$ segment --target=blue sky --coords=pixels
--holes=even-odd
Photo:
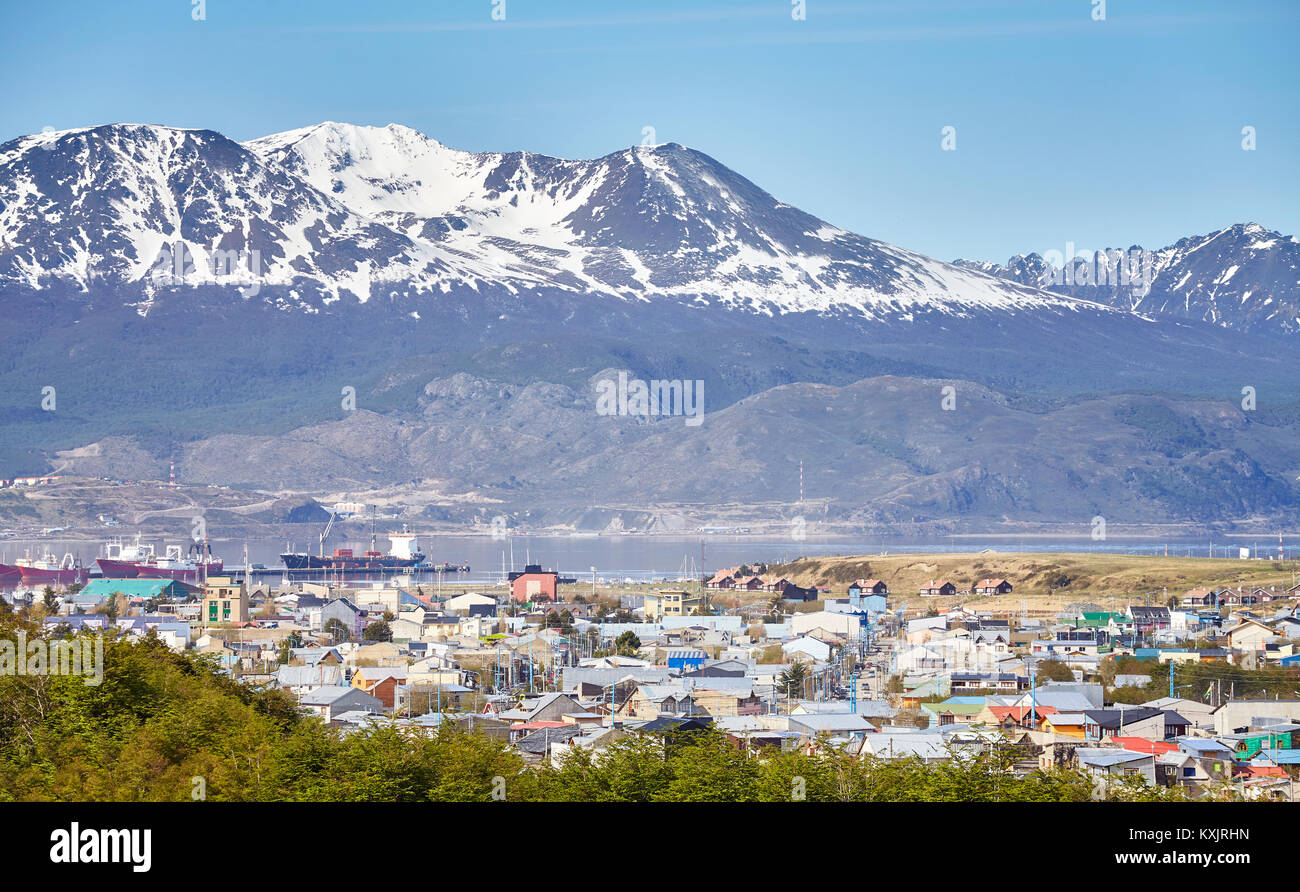
[[[240,140],[327,120],[412,126],[454,147],[472,150],[528,150],[568,157],[596,157],[642,141],[643,128],[708,153],[784,200],[841,226],[939,257],[1002,260],[1019,251],[1161,244],[1249,219],[1289,234],[1300,234],[1300,126],[1298,119],[1300,8],[1285,0],[1106,0],[1105,21],[1093,20],[1094,0],[901,0],[854,3],[806,0],[806,20],[794,20],[791,0],[505,1],[505,21],[493,21],[494,0],[258,2],[207,0],[203,21],[192,18],[193,0],[0,2],[0,140],[42,130],[123,121],[212,128]],[[956,151],[942,151],[941,132],[955,127]],[[1256,128],[1256,150],[1241,149],[1245,126]]]

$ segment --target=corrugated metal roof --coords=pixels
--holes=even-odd
[[[185,591],[192,590],[173,580],[167,579],[91,579],[82,589],[79,594],[89,596],[107,597],[119,593],[132,597],[161,597],[170,589],[179,585]]]

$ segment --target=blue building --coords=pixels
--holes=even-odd
[[[675,649],[667,652],[667,664],[670,670],[685,672],[699,668],[705,661],[707,656],[704,651],[696,649]]]

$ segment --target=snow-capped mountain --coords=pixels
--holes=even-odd
[[[1120,300],[1102,288],[1062,294],[1037,288],[1042,258],[1022,258],[1009,282],[1005,270],[947,264],[837,228],[782,202],[706,155],[674,144],[626,149],[592,161],[456,151],[407,128],[324,124],[239,144],[215,132],[117,124],[22,138],[0,146],[0,357],[0,477],[53,468],[130,479],[173,460],[230,487],[315,486],[326,480],[403,484],[419,478],[531,510],[604,496],[625,504],[787,493],[790,468],[816,454],[822,481],[848,512],[906,519],[951,512],[1002,518],[1054,515],[1276,516],[1294,504],[1294,405],[1300,389],[1288,351],[1269,337],[1166,316],[1171,300]],[[1205,282],[1224,324],[1231,289],[1251,290],[1243,306],[1281,304],[1261,283],[1293,276],[1294,241],[1245,230],[1167,248],[1155,284]],[[591,399],[592,383],[623,371],[636,379],[701,382],[707,406],[705,427],[602,416]],[[1171,394],[1178,406],[1130,411],[1112,400],[1085,417],[1067,411],[1080,400],[1131,392]],[[1050,471],[1083,431],[1102,431],[1106,446]],[[1234,410],[1246,383],[1259,392],[1259,413]],[[1151,467],[1148,452],[1166,441],[1177,462]],[[1103,503],[1092,494],[1132,489],[1133,499]],[[58,412],[36,402],[48,387],[58,394]],[[977,411],[980,392],[1007,411]]]
[[[956,264],[1023,284],[1147,314],[1197,320],[1243,331],[1300,333],[1300,239],[1268,230],[1256,223],[1235,224],[1210,234],[1185,238],[1166,248],[1148,250],[1136,245],[1126,249],[1106,249],[1110,263],[1082,257],[1051,263],[1037,253],[1012,257],[1005,265],[961,259]],[[1116,278],[1116,271],[1133,274]]]
[[[541,289],[642,300],[662,295],[771,313],[840,310],[895,317],[919,310],[963,314],[973,309],[1082,308],[1078,303],[944,263],[834,227],[778,200],[703,153],[672,144],[627,149],[593,161],[571,161],[528,153],[470,153],[453,150],[409,128],[327,123],[238,144],[214,132],[141,125],[112,125],[19,138],[0,147],[0,283],[37,289],[68,282],[84,288],[139,284],[144,308],[160,289],[217,282],[220,256],[238,255],[229,283],[268,289],[262,300],[316,310],[347,296],[359,301],[470,289],[515,294]]]

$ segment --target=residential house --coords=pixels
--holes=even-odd
[[[937,581],[931,580],[919,590],[919,596],[924,597],[947,597],[954,596],[957,590],[954,584],[949,581],[943,580]]]
[[[340,666],[319,663],[314,666],[295,666],[287,665],[279,667],[276,674],[276,685],[297,697],[312,689],[327,686],[340,686],[344,684],[343,671]]]
[[[705,587],[710,589],[723,590],[728,590],[735,587],[737,577],[739,576],[739,568],[732,568],[724,570],[719,570],[710,579],[705,582]]]
[[[566,726],[536,728],[514,742],[514,747],[524,754],[527,761],[546,760],[552,758],[554,746],[567,744],[574,738],[580,736],[584,730],[576,725],[564,725]]]
[[[383,710],[383,705],[378,698],[358,688],[342,685],[328,685],[306,690],[299,698],[299,704],[305,711],[321,716],[327,721],[333,721],[335,717],[347,711],[361,710],[377,714]]]
[[[1087,738],[1086,730],[1088,721],[1087,715],[1082,712],[1072,712],[1070,713],[1057,713],[1044,716],[1038,727],[1040,731],[1051,733],[1056,736],[1082,740]]]
[[[1086,710],[1086,739],[1099,740],[1117,736],[1133,736],[1156,740],[1163,740],[1185,735],[1190,729],[1192,723],[1175,712],[1140,706]]]
[[[861,735],[859,752],[861,756],[881,759],[908,758],[915,757],[927,762],[942,762],[951,758],[951,751],[947,741],[939,732],[897,728],[891,726],[879,732]]]
[[[942,702],[934,704],[922,704],[920,708],[922,713],[929,717],[931,727],[970,723],[976,720],[987,709],[987,697],[978,695],[951,696]]]
[[[1273,724],[1243,732],[1220,735],[1217,739],[1233,749],[1235,758],[1240,761],[1250,760],[1265,750],[1290,750],[1300,743],[1300,724],[1290,723]]]
[[[1216,777],[1207,766],[1211,763],[1176,748],[1172,751],[1159,754],[1156,761],[1156,783],[1166,787],[1180,786],[1189,787],[1194,796]]]
[[[319,620],[319,627],[323,632],[330,633],[329,625],[332,629],[331,621],[336,620],[342,625],[341,640],[354,640],[360,638],[366,624],[364,612],[347,597],[339,597],[328,602],[320,609]]]
[[[544,569],[538,564],[525,565],[524,572],[514,571],[507,575],[511,588],[511,596],[514,601],[520,603],[528,602],[557,601],[558,573]]]
[[[664,616],[688,616],[699,610],[703,602],[699,594],[678,590],[660,590],[644,596],[643,606],[646,619],[652,622],[659,622]]]
[[[826,734],[832,737],[844,737],[853,739],[876,731],[875,726],[863,715],[847,712],[840,713],[823,713],[792,715],[788,717],[789,730],[794,731],[804,736],[814,738],[821,734]]]
[[[972,594],[977,595],[1001,595],[1010,594],[1013,589],[1012,585],[1005,579],[983,579],[976,583],[972,588]]]
[[[654,719],[663,716],[690,715],[690,693],[683,688],[673,685],[638,685],[630,696],[618,706],[616,713],[627,718],[636,719]]]
[[[1187,591],[1180,601],[1183,607],[1205,608],[1218,606],[1218,593],[1216,589],[1202,588],[1196,588]]]
[[[1023,693],[1014,705],[1025,705],[1031,702],[1054,707],[1059,712],[1079,712],[1091,709],[1101,709],[1104,704],[1104,689],[1102,685],[1093,683],[1048,681],[1036,684],[1033,690]]]
[[[818,611],[809,613],[800,613],[792,616],[788,625],[789,635],[800,636],[806,635],[820,628],[843,638],[854,638],[861,629],[861,622],[858,616],[853,614],[837,613],[829,611]]]
[[[395,709],[397,702],[397,688],[407,684],[407,672],[405,668],[387,667],[360,667],[353,672],[351,682],[352,686],[377,698],[384,708],[390,710]]]
[[[1137,776],[1154,786],[1156,782],[1155,757],[1150,753],[1138,753],[1124,748],[1080,748],[1075,751],[1075,759],[1080,770],[1092,776],[1095,780],[1100,791],[1104,791],[1108,785],[1121,778]]]
[[[1243,619],[1238,624],[1226,631],[1232,650],[1249,651],[1261,650],[1266,643],[1273,642],[1279,637],[1277,631],[1264,623],[1253,619]]]
[[[787,642],[782,645],[782,650],[787,659],[794,661],[813,662],[827,662],[831,654],[831,648],[829,644],[812,637],[804,636]]]
[[[951,690],[954,694],[979,690],[989,690],[999,692],[1016,693],[1027,684],[1027,679],[1010,673],[952,673],[950,677]]]
[[[1215,707],[1202,700],[1196,700],[1178,697],[1171,698],[1166,696],[1148,701],[1139,705],[1176,712],[1192,722],[1193,728],[1210,730],[1214,728],[1214,717]]]
[[[1128,614],[1132,618],[1135,631],[1138,635],[1148,635],[1155,631],[1171,628],[1172,621],[1170,610],[1167,606],[1155,606],[1131,605],[1128,609]]]
[[[498,717],[505,720],[530,724],[539,723],[564,723],[566,715],[586,712],[585,708],[571,695],[558,692],[544,694],[533,700],[526,700],[516,708],[499,713]]]
[[[1272,625],[1278,635],[1288,638],[1300,638],[1300,617],[1288,614],[1277,617],[1272,621]]]
[[[820,594],[816,586],[801,587],[791,583],[787,582],[779,588],[781,600],[793,602],[808,602],[818,600]]]
[[[492,613],[496,612],[497,602],[495,597],[477,593],[466,593],[447,599],[442,605],[442,609],[450,613],[458,613],[472,614],[475,608],[489,608]]]
[[[1185,758],[1176,760],[1166,757],[1168,764],[1179,763],[1181,777],[1185,783],[1203,784],[1211,780],[1230,781],[1235,767],[1234,750],[1217,740],[1205,738],[1182,737],[1176,740],[1179,755],[1195,760],[1197,770],[1193,772],[1186,772],[1188,765]]]
[[[859,579],[849,585],[848,592],[850,599],[870,595],[885,597],[889,595],[888,585],[881,579]]]
[[[756,715],[763,713],[763,702],[750,685],[742,688],[697,688],[690,691],[689,715],[725,716]]]
[[[1214,712],[1214,726],[1216,734],[1220,735],[1244,732],[1254,728],[1291,722],[1300,722],[1300,700],[1294,699],[1269,700],[1264,699],[1228,699]],[[1225,696],[1228,687],[1225,682],[1224,686]]]

